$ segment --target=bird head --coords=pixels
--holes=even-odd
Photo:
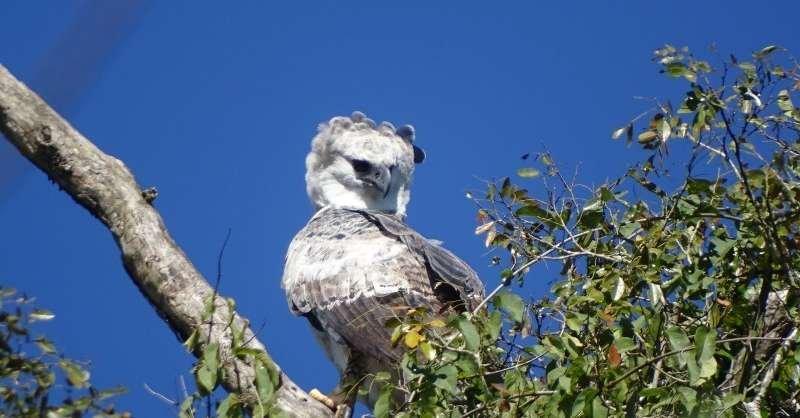
[[[406,206],[410,198],[410,186],[415,164],[423,162],[424,152],[413,144],[415,130],[409,124],[396,129],[391,123],[383,122],[377,125],[360,112],[355,112],[349,117],[335,117],[319,126],[317,134],[312,142],[311,150],[306,159],[306,182],[308,196],[317,209],[327,207],[373,210],[392,213],[404,218]]]

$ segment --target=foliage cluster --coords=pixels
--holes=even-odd
[[[619,178],[595,188],[581,185],[564,175],[548,153],[523,156],[526,166],[517,172],[518,179],[505,178],[490,184],[484,196],[469,196],[479,205],[477,232],[496,253],[493,262],[502,268],[500,285],[490,295],[489,308],[448,318],[436,318],[419,311],[388,325],[395,328],[394,342],[407,348],[397,382],[388,375],[377,377],[387,385],[375,409],[376,417],[577,416],[797,416],[800,412],[800,352],[797,348],[800,222],[800,112],[791,99],[800,86],[800,66],[783,49],[769,45],[743,61],[731,55],[711,63],[668,45],[655,51],[655,61],[662,73],[680,82],[685,92],[675,108],[669,101],[654,101],[652,108],[611,134],[641,147],[648,156]],[[513,286],[555,274],[550,293],[534,299],[522,298]],[[545,192],[537,197],[527,189],[533,180],[543,181]],[[392,391],[403,391],[406,402],[394,403]]]
[[[232,316],[224,326],[225,331],[229,331],[231,338],[231,351],[232,355],[253,365],[255,372],[254,382],[249,382],[255,389],[256,399],[245,398],[241,393],[231,392],[220,399],[215,395],[215,391],[220,385],[226,372],[224,362],[231,360],[222,358],[219,343],[200,344],[200,337],[205,332],[210,334],[216,306],[213,301],[217,299],[216,291],[206,302],[206,306],[203,316],[204,325],[194,331],[184,344],[188,350],[199,354],[192,370],[195,381],[196,392],[185,395],[182,403],[175,402],[179,418],[192,418],[196,416],[214,416],[222,418],[242,418],[246,416],[255,418],[270,417],[278,418],[285,415],[275,405],[276,391],[280,383],[280,373],[269,356],[263,351],[247,347],[249,342],[244,337],[244,328],[236,327]],[[235,306],[233,299],[225,299],[229,312],[234,312]],[[219,272],[216,286],[219,286]]]
[[[43,336],[33,336],[34,323],[51,320],[55,317],[50,311],[32,307],[32,300],[10,288],[0,287],[0,417],[29,418],[57,418],[64,417],[75,418],[89,415],[100,418],[119,418],[130,417],[128,413],[115,411],[108,399],[125,391],[123,387],[99,390],[90,384],[90,374],[82,363],[63,356],[52,342]],[[54,398],[64,398],[59,402],[53,402]]]

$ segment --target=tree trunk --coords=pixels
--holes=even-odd
[[[231,328],[243,329],[246,347],[262,351],[271,362],[263,344],[256,339],[246,320],[230,309],[224,299],[218,296],[170,236],[159,214],[150,204],[153,196],[143,192],[126,166],[119,160],[102,152],[66,122],[40,98],[0,65],[0,130],[18,150],[109,229],[121,252],[124,267],[135,284],[182,342],[194,335],[197,339],[195,356],[209,343],[219,343],[221,362],[225,370],[222,384],[227,391],[238,393],[243,400],[252,402],[256,398],[254,361],[238,358],[231,353]],[[280,375],[274,404],[291,417],[332,417],[331,411],[302,390],[272,363]],[[203,313],[212,297],[215,307],[210,320],[203,320]]]

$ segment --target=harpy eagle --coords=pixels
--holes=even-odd
[[[413,144],[414,129],[407,125],[398,129],[386,122],[377,125],[358,111],[350,117],[336,117],[320,125],[306,160],[306,177],[307,193],[316,210],[309,222],[294,238],[288,249],[282,281],[290,310],[307,318],[316,337],[341,374],[341,381],[330,397],[333,404],[350,408],[355,399],[353,386],[361,377],[381,371],[394,371],[402,355],[402,348],[392,348],[390,330],[385,327],[386,320],[404,314],[411,308],[425,307],[428,312],[441,313],[468,310],[479,304],[483,296],[483,284],[469,266],[450,252],[425,238],[404,223],[415,162],[420,164],[424,158],[423,151]],[[364,399],[371,409],[377,397],[377,390]]]

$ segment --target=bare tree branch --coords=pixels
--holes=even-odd
[[[205,326],[202,316],[208,301],[216,294],[170,236],[159,214],[146,200],[132,174],[121,161],[102,152],[66,122],[40,98],[0,65],[0,130],[17,149],[108,228],[121,250],[124,267],[136,285],[182,342],[195,333],[198,343],[195,356],[210,342],[219,344],[221,361],[225,369],[223,384],[226,390],[238,392],[243,400],[252,402],[257,397],[254,384],[255,374],[254,364],[234,356],[231,351],[231,326],[244,330],[243,340],[248,348],[266,351],[264,345],[255,337],[246,320],[230,309],[223,297],[215,296],[211,327]],[[329,417],[333,414],[328,408],[310,397],[281,372],[275,405],[293,417]]]

